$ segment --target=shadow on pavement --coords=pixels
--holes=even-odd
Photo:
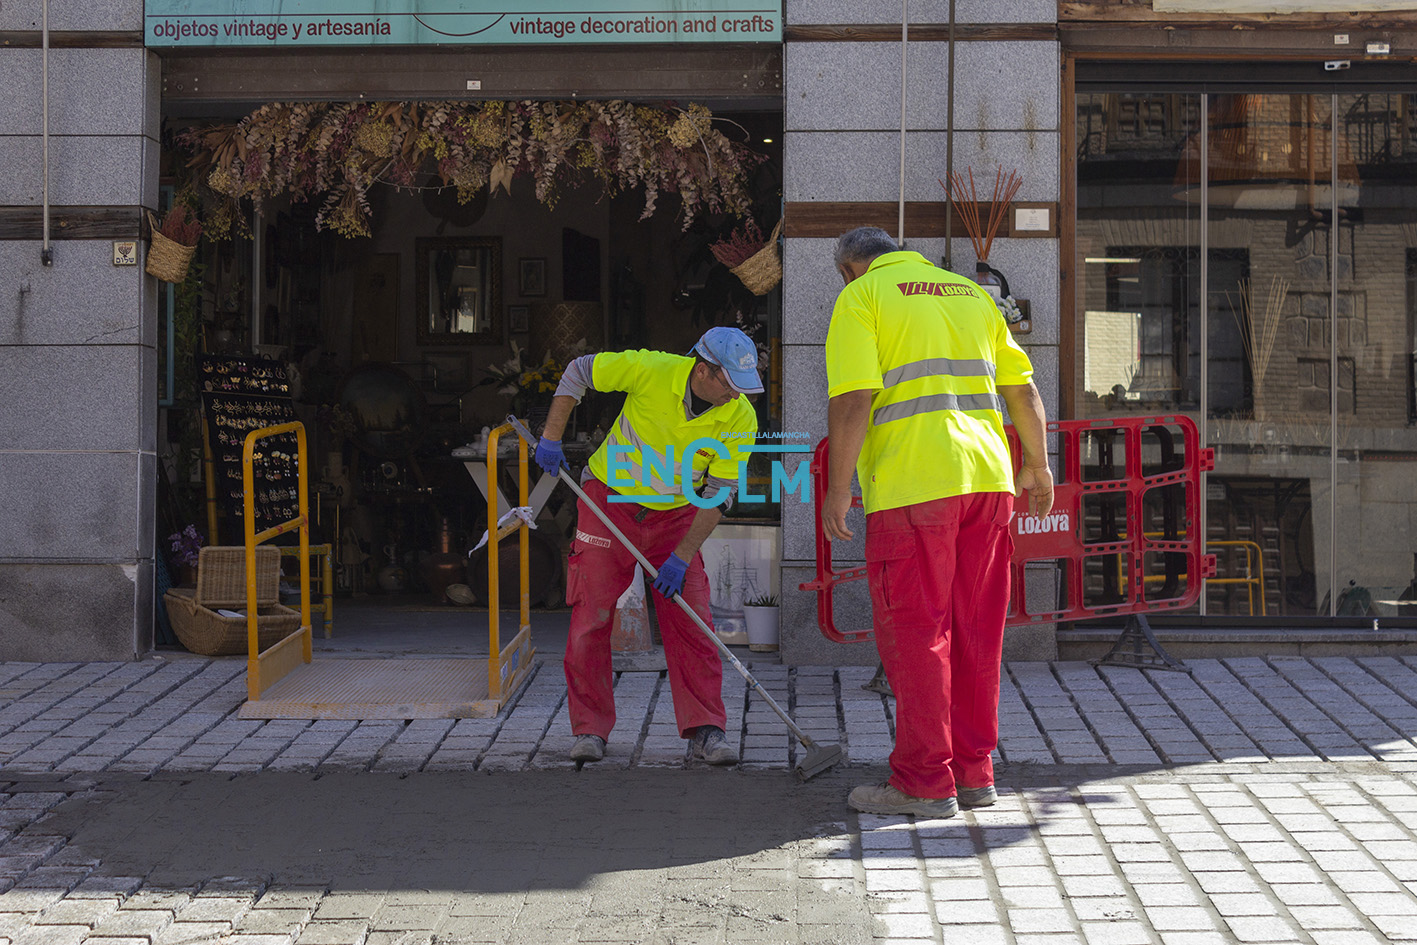
[[[419,889],[482,892],[579,889],[595,876],[611,872],[659,870],[745,858],[803,839],[845,831],[844,795],[861,772],[823,776],[801,785],[784,772],[759,773],[638,769],[633,771],[527,772],[494,776],[472,773],[300,775],[280,773],[101,782],[95,792],[65,800],[44,823],[44,833],[68,838],[66,857],[99,861],[99,876],[143,878],[145,887],[187,888],[219,876],[243,880],[258,888],[267,884],[328,886],[333,890]]]

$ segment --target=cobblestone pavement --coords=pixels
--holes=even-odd
[[[571,742],[559,666],[545,665],[498,719],[395,722],[240,721],[245,661],[160,657],[132,663],[0,664],[0,945],[174,945],[209,941],[257,945],[419,945],[485,942],[813,943],[930,942],[1018,945],[1204,945],[1215,942],[1351,945],[1417,938],[1417,659],[1278,658],[1189,661],[1194,675],[1063,663],[1010,663],[1001,700],[1000,804],[943,821],[853,815],[842,802],[850,785],[883,778],[892,736],[892,701],[862,690],[869,668],[753,666],[756,675],[814,737],[843,744],[849,762],[804,785],[788,774],[797,745],[731,669],[724,678],[731,732],[744,757],[737,770],[714,770],[686,762],[663,677],[626,673],[616,682],[620,719],[605,761],[576,774],[564,759]]]

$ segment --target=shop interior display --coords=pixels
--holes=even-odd
[[[164,407],[167,533],[206,520],[202,441],[188,432],[206,429],[215,482],[217,529],[210,542],[241,542],[241,440],[253,427],[299,419],[307,430],[311,542],[333,545],[337,594],[405,596],[423,606],[455,606],[444,590],[465,583],[485,602],[487,557],[468,554],[486,528],[487,503],[457,451],[513,413],[536,422],[544,417],[564,365],[578,354],[632,348],[684,351],[711,324],[737,324],[757,340],[768,390],[756,403],[763,430],[780,424],[780,291],[753,294],[712,252],[748,222],[775,239],[782,208],[780,114],[716,116],[697,106],[524,108],[513,102],[448,114],[468,121],[442,139],[464,159],[488,158],[482,180],[455,161],[394,170],[392,163],[420,162],[430,107],[264,105],[240,120],[166,119],[163,185],[203,223],[203,233],[184,281],[174,286],[163,315],[174,324],[173,343],[159,355],[177,368]],[[559,489],[540,513],[532,547],[532,603],[560,607],[575,499]],[[262,443],[256,469],[258,530],[299,507],[293,438]],[[492,159],[507,143],[490,132],[492,116],[536,139],[547,120],[578,126],[599,148],[572,150],[566,168],[548,168],[546,147],[510,163]],[[323,160],[272,129],[316,126],[336,115],[359,121],[344,158],[361,163],[357,186],[332,185]],[[567,435],[568,453],[584,463],[618,412],[622,395],[591,392],[578,409]],[[648,129],[677,156],[635,152],[659,177],[622,180],[633,128]],[[776,521],[775,505],[735,510],[742,521]],[[501,459],[502,493],[515,497],[514,457]],[[514,597],[512,560],[502,560],[503,598]]]

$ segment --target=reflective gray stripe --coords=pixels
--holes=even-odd
[[[971,394],[967,395],[937,394],[912,399],[884,406],[873,412],[872,423],[877,425],[927,412],[951,410],[993,410],[1002,412],[1003,406],[1002,400],[997,394]]]
[[[909,363],[888,371],[883,377],[883,386],[888,388],[901,382],[931,376],[977,377],[986,376],[993,380],[996,374],[996,368],[994,364],[983,359],[964,359],[932,358]]]
[[[728,480],[717,477],[709,476],[701,492],[701,497],[707,499],[714,498],[721,492],[726,491],[728,497],[721,503],[721,507],[725,512],[732,507],[736,496],[737,484],[736,480]]]
[[[554,396],[571,396],[579,403],[588,389],[593,390],[593,354],[587,354],[574,359],[566,366]]]
[[[662,469],[664,465],[664,455],[650,446],[637,433],[626,417],[622,414],[616,430],[611,433],[611,440],[632,447],[643,458],[652,458],[656,460],[655,469]],[[664,482],[656,475],[652,475],[650,484],[660,495],[681,494],[679,487]],[[636,484],[641,484],[643,480],[643,467],[631,461],[631,468]],[[702,482],[708,470],[695,469],[693,477],[694,487]]]

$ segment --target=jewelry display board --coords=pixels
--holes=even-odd
[[[227,544],[244,543],[244,504],[242,454],[246,435],[253,430],[297,420],[283,363],[254,357],[219,355],[198,355],[198,368],[210,451],[213,458],[216,498],[226,513],[222,541]],[[292,433],[258,441],[253,458],[253,482],[257,533],[299,515],[297,437]]]

